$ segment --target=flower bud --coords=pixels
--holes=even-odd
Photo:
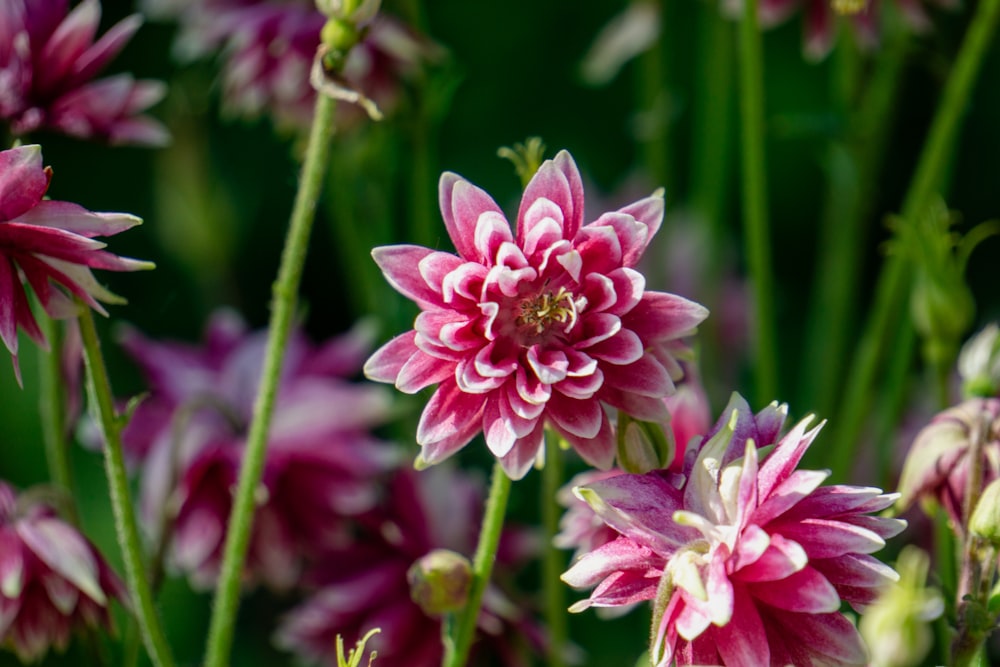
[[[438,616],[461,609],[465,606],[472,580],[472,570],[470,562],[466,557],[448,549],[436,549],[417,560],[407,572],[407,579],[410,586],[411,597],[429,616]]]
[[[1000,327],[993,322],[967,341],[959,354],[958,369],[963,382],[963,392],[968,397],[991,397],[1000,395]]]
[[[625,471],[636,474],[641,474],[666,467],[674,459],[675,445],[672,431],[653,423],[634,420],[623,413],[619,413],[617,434],[618,456],[619,466]]]
[[[972,534],[980,538],[987,540],[995,545],[1000,547],[1000,478],[992,481],[985,489],[981,495],[974,509],[970,519],[969,528]]]
[[[847,16],[859,14],[867,9],[868,0],[832,0],[831,5],[834,11],[839,14]]]

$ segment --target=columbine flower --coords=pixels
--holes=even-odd
[[[704,442],[682,488],[670,474],[622,475],[592,484],[577,491],[622,537],[581,558],[563,577],[571,586],[598,586],[589,598],[573,607],[577,611],[590,606],[619,606],[643,600],[655,601],[651,654],[654,663],[747,665],[826,664],[865,665],[866,653],[856,628],[839,612],[842,600],[859,606],[873,601],[884,584],[897,578],[893,571],[870,555],[906,525],[899,520],[869,516],[889,506],[895,498],[876,489],[847,486],[819,487],[829,473],[794,470],[820,428],[807,431],[808,418],[785,435],[761,463],[758,447],[773,444],[783,413],[773,407],[754,420],[742,401],[735,401],[724,416],[716,433]]]
[[[305,601],[289,613],[280,625],[274,641],[281,647],[307,660],[309,664],[335,665],[335,637],[340,633],[349,643],[371,627],[380,627],[381,633],[370,638],[368,647],[376,651],[378,667],[407,667],[441,664],[441,617],[427,615],[412,598],[407,573],[412,565],[441,548],[467,554],[473,551],[483,498],[481,486],[469,477],[444,465],[425,471],[400,470],[389,485],[385,506],[364,522],[372,529],[362,542],[325,554],[304,580],[315,589]],[[524,632],[538,634],[521,607],[508,600],[495,584],[489,585],[478,621],[479,638],[473,651],[488,651],[501,664],[510,667],[527,667],[517,647],[525,641]],[[502,539],[498,561],[511,568],[526,560],[527,551],[516,544],[519,536],[507,529]]]
[[[182,26],[176,49],[182,59],[189,60],[221,50],[223,59],[222,83],[224,108],[234,115],[251,117],[270,112],[281,126],[307,128],[311,122],[315,98],[310,76],[326,17],[317,10],[314,0],[195,0],[180,6],[170,0],[145,0],[149,10],[156,15],[176,17]],[[411,77],[434,52],[434,48],[392,18],[379,14],[367,27],[363,39],[352,49],[344,66],[343,84],[361,92],[383,110],[390,110],[396,105],[401,91],[400,80]]]
[[[72,632],[82,627],[111,629],[112,621],[109,611],[111,600],[126,601],[127,594],[123,585],[94,546],[74,528],[58,517],[54,510],[46,505],[26,503],[26,496],[18,497],[12,487],[0,480],[0,643],[13,648],[22,662],[33,662],[42,658],[50,646],[62,651],[67,645]]]
[[[124,303],[121,299],[100,285],[91,272],[92,268],[116,271],[129,271],[152,268],[152,264],[116,256],[104,250],[105,245],[93,237],[114,235],[141,223],[135,216],[117,213],[93,213],[75,204],[44,199],[52,174],[51,168],[43,168],[40,146],[28,145],[0,152],[0,336],[11,354],[19,382],[17,327],[21,328],[30,338],[45,347],[46,341],[30,308],[25,289],[29,285],[51,317],[69,317],[77,313],[70,297],[76,297],[102,314],[107,314],[99,302]]]
[[[417,431],[421,465],[431,465],[447,458],[482,431],[489,447],[512,479],[523,477],[541,451],[546,423],[563,435],[589,464],[608,469],[614,458],[616,441],[602,402],[644,421],[663,421],[668,413],[661,398],[672,392],[682,372],[674,356],[680,338],[690,335],[708,313],[702,306],[669,293],[645,291],[645,279],[634,268],[662,221],[663,199],[656,194],[583,225],[583,189],[578,169],[566,151],[542,165],[523,193],[515,233],[490,195],[454,174],[445,172],[440,181],[440,202],[445,223],[458,255],[407,245],[379,247],[372,254],[392,286],[421,306],[414,330],[393,339],[373,355],[364,368],[367,376],[412,394],[437,382],[439,386],[423,412]]]
[[[861,46],[870,49],[877,45],[879,36],[880,4],[883,0],[762,0],[759,8],[762,25],[768,26],[777,24],[798,10],[804,14],[804,49],[806,56],[812,59],[823,59],[832,48],[837,28],[837,14],[845,15],[850,18],[850,23]],[[895,0],[896,10],[900,12],[908,28],[916,33],[926,31],[930,26],[930,19],[924,7],[925,0]],[[743,5],[742,0],[723,0],[729,14],[739,14]],[[932,5],[949,8],[957,6],[956,0],[931,0]]]
[[[119,53],[142,23],[139,15],[133,15],[117,23],[95,43],[94,39],[101,15],[99,0],[85,0],[69,12],[67,0],[5,0],[0,6],[0,117],[6,121],[15,135],[24,135],[40,129],[49,129],[76,137],[101,139],[116,144],[163,145],[169,137],[165,129],[159,122],[141,114],[165,95],[165,86],[159,81],[137,81],[127,74],[116,75],[94,81],[94,77]]]
[[[919,432],[906,456],[899,484],[899,507],[904,510],[918,500],[939,502],[948,514],[954,526],[963,527],[963,510],[967,494],[971,460],[977,439],[982,439],[980,453],[982,458],[983,486],[1000,477],[1000,399],[970,399],[935,416],[929,425]]]
[[[124,348],[141,364],[152,392],[136,411],[122,438],[134,461],[142,461],[142,508],[154,538],[170,539],[169,562],[200,587],[210,586],[217,576],[227,524],[266,346],[266,333],[248,334],[241,319],[226,311],[212,318],[203,348],[173,343],[155,343],[130,330],[123,337]],[[300,335],[293,336],[286,352],[285,368],[275,407],[256,518],[248,558],[247,577],[284,590],[296,582],[304,557],[345,540],[346,518],[372,509],[378,496],[374,479],[398,461],[392,450],[369,434],[369,429],[389,419],[389,396],[379,387],[348,382],[346,378],[356,373],[371,344],[371,329],[361,325],[351,333],[315,348]]]

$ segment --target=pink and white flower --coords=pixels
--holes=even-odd
[[[645,290],[645,277],[634,268],[663,220],[663,199],[658,193],[584,224],[582,181],[573,159],[564,151],[542,165],[524,191],[514,230],[490,195],[455,174],[445,172],[440,181],[440,202],[444,223],[458,254],[410,245],[384,246],[372,253],[391,285],[422,308],[412,331],[396,337],[375,353],[365,366],[366,375],[409,394],[439,384],[422,414],[417,433],[421,465],[431,465],[448,458],[480,432],[511,478],[522,478],[541,453],[546,424],[558,431],[588,463],[607,470],[615,458],[614,434],[604,404],[646,421],[665,421],[668,412],[662,398],[671,393],[682,372],[674,353],[707,315],[706,308],[676,295]]]
[[[61,651],[67,647],[72,632],[85,627],[111,630],[112,624],[110,608],[113,599],[127,604],[127,593],[123,584],[93,545],[73,527],[61,519],[52,508],[44,504],[29,502],[24,494],[19,497],[10,485],[0,480],[0,643],[12,648],[20,660],[27,663],[40,660],[52,646]]]
[[[13,134],[19,137],[43,128],[76,137],[101,139],[115,144],[163,145],[168,139],[168,133],[161,123],[141,113],[161,100],[167,90],[162,82],[147,80],[136,81],[131,75],[123,74],[92,80],[124,47],[143,22],[137,14],[116,23],[99,40],[93,41],[102,15],[99,0],[84,0],[70,12],[67,0],[4,0],[0,5],[0,118],[8,123]]]
[[[672,474],[621,475],[580,488],[578,492],[621,537],[579,559],[562,577],[573,587],[596,587],[589,599],[572,607],[577,611],[593,606],[621,606],[643,600],[654,600],[651,656],[656,666],[714,664],[759,667],[763,665],[810,664],[866,665],[867,654],[855,626],[839,612],[842,601],[861,606],[872,602],[885,584],[897,578],[894,571],[870,555],[906,525],[902,521],[870,515],[891,505],[896,496],[876,489],[850,486],[820,486],[829,473],[795,469],[821,427],[807,431],[809,418],[796,425],[761,462],[760,447],[774,444],[783,414],[775,405],[753,420],[743,400],[733,400],[713,436],[706,438],[682,486]]]
[[[150,341],[132,329],[123,334],[123,345],[142,367],[152,392],[138,408],[123,435],[123,443],[133,462],[142,462],[142,510],[154,539],[169,539],[168,563],[200,587],[212,586],[217,576],[232,502],[266,347],[266,332],[250,333],[235,314],[222,310],[211,319],[203,347]],[[347,381],[358,371],[371,346],[371,328],[360,324],[354,331],[316,347],[297,332],[291,338],[274,411],[253,534],[247,558],[246,578],[251,582],[261,581],[279,591],[295,585],[306,558],[349,539],[348,518],[373,510],[378,499],[378,477],[394,467],[399,460],[395,449],[376,439],[369,431],[390,419],[390,397],[381,387]]]
[[[0,337],[12,356],[19,381],[20,377],[17,361],[19,327],[34,341],[43,346],[47,344],[29,305],[25,287],[30,286],[45,310],[51,317],[62,318],[75,316],[77,309],[71,298],[76,297],[102,314],[107,314],[99,302],[124,303],[121,299],[99,284],[91,272],[93,268],[115,271],[130,271],[152,268],[151,263],[119,257],[103,249],[107,245],[94,237],[115,235],[141,223],[138,217],[120,213],[93,213],[74,203],[44,199],[52,174],[51,168],[43,167],[40,145],[28,145],[0,152]]]

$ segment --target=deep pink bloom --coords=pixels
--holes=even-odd
[[[100,139],[115,144],[163,145],[169,136],[161,123],[141,114],[164,96],[166,87],[159,81],[137,81],[127,74],[92,80],[124,47],[141,24],[140,16],[133,15],[112,26],[100,39],[94,42],[101,15],[99,0],[84,0],[70,12],[66,0],[4,0],[0,5],[0,117],[6,121],[15,135],[24,135],[40,129],[49,129],[75,137]]]
[[[768,26],[778,24],[797,11],[802,11],[804,24],[804,50],[807,58],[820,59],[826,56],[832,48],[837,29],[837,15],[834,10],[832,0],[762,0],[759,7],[762,25]],[[861,47],[872,48],[878,44],[880,30],[881,10],[880,4],[885,0],[853,0],[863,4],[862,8],[849,18]],[[916,33],[929,29],[931,21],[924,6],[928,0],[894,0],[897,9],[902,15],[907,26]],[[951,8],[958,6],[956,0],[929,0],[934,6]],[[726,5],[737,15],[743,5],[742,0],[730,0]]]
[[[888,507],[896,497],[871,488],[820,485],[829,473],[794,469],[820,429],[806,430],[809,419],[797,424],[760,463],[759,448],[773,443],[784,414],[773,407],[753,419],[743,399],[734,398],[711,438],[706,438],[681,487],[676,476],[662,472],[614,477],[577,490],[604,520],[623,536],[581,558],[562,577],[575,587],[597,586],[589,599],[575,605],[575,611],[592,606],[621,606],[643,600],[655,601],[651,653],[655,665],[723,664],[744,666],[817,664],[866,665],[866,650],[854,626],[839,612],[842,601],[857,605],[872,603],[882,586],[896,577],[893,571],[869,554],[883,547],[885,539],[903,530],[904,522],[870,515]]]
[[[263,361],[267,332],[248,333],[241,319],[224,310],[212,318],[202,348],[176,343],[155,343],[130,330],[123,335],[123,345],[141,366],[151,387],[150,397],[139,406],[122,438],[134,461],[142,461],[142,510],[154,538],[163,539],[160,525],[164,508],[169,508],[169,564],[183,572],[199,587],[211,586],[217,576],[235,486]],[[318,348],[296,333],[290,342],[273,417],[258,509],[248,556],[246,577],[280,590],[296,583],[305,557],[347,540],[349,528],[346,518],[371,510],[377,501],[377,478],[398,462],[395,450],[373,438],[370,429],[389,420],[390,396],[379,387],[347,381],[359,368],[371,345],[371,328],[363,326]]]
[[[124,586],[94,546],[73,527],[61,519],[50,506],[26,502],[25,496],[18,497],[12,487],[0,480],[0,643],[12,647],[22,662],[33,662],[42,658],[51,645],[61,651],[67,646],[72,632],[83,627],[112,629],[110,606],[113,599],[126,604],[127,594]]]
[[[470,557],[475,545],[483,500],[482,486],[446,464],[420,473],[401,469],[391,482],[383,509],[366,522],[372,529],[363,541],[325,555],[305,579],[315,589],[303,603],[291,611],[279,626],[275,643],[315,664],[336,666],[335,639],[339,633],[349,646],[372,627],[382,628],[379,634],[372,637],[365,648],[376,651],[378,667],[408,667],[441,664],[441,619],[428,616],[412,599],[406,573],[413,563],[434,549],[445,548]],[[512,667],[527,667],[528,661],[517,649],[527,638],[537,646],[538,630],[522,607],[514,604],[494,582],[487,591],[479,620],[479,637],[473,649],[494,656],[494,663]],[[498,572],[508,571],[525,562],[527,554],[519,535],[507,529],[501,541]]]
[[[656,194],[583,225],[583,186],[574,160],[564,151],[542,165],[525,190],[517,217],[516,234],[491,196],[453,173],[445,173],[440,180],[440,207],[457,255],[408,244],[376,248],[372,254],[392,286],[421,307],[413,330],[390,341],[370,358],[364,369],[370,379],[394,383],[399,390],[412,394],[433,384],[439,385],[423,412],[417,431],[421,463],[428,465],[444,460],[481,432],[511,478],[522,478],[540,454],[546,423],[562,434],[588,463],[606,469],[614,460],[615,441],[604,403],[645,421],[664,421],[668,415],[663,400],[682,373],[674,355],[682,337],[691,335],[708,313],[702,306],[675,295],[645,290],[645,278],[634,268],[663,219],[663,199]]]
[[[135,216],[118,213],[93,213],[73,203],[43,199],[52,175],[51,168],[43,168],[41,150],[36,144],[0,151],[0,336],[12,356],[17,374],[18,327],[40,345],[47,345],[29,305],[25,289],[29,285],[51,317],[71,317],[77,312],[70,298],[74,296],[102,314],[107,314],[99,302],[122,303],[120,299],[99,284],[91,272],[92,268],[116,271],[130,271],[153,267],[150,263],[119,257],[104,250],[105,245],[94,237],[111,236],[141,223]]]
[[[267,113],[272,115],[279,125],[296,128],[308,128],[311,122],[316,93],[310,82],[310,73],[326,19],[317,9],[313,0],[195,0],[180,6],[169,0],[147,0],[150,12],[165,17],[175,17],[182,26],[176,49],[183,60],[222,52],[223,109],[236,116],[254,117]],[[379,15],[368,25],[363,40],[352,49],[345,66],[344,79],[348,85],[362,92],[384,111],[389,111],[396,105],[404,79],[411,78],[434,51],[430,44],[387,15]],[[338,125],[352,118],[351,104],[338,109]]]
[[[968,400],[937,415],[917,435],[906,456],[898,487],[900,495],[898,504],[902,510],[921,500],[934,500],[943,507],[956,527],[963,525],[963,514],[975,440],[982,438],[981,460],[983,477],[981,489],[1000,476],[1000,399],[994,398],[985,399],[977,398]]]

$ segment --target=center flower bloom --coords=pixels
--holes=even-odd
[[[458,255],[408,244],[376,248],[372,255],[392,285],[422,308],[413,329],[384,345],[365,365],[368,378],[393,383],[402,391],[412,394],[434,384],[439,385],[423,412],[416,437],[422,448],[419,463],[429,465],[445,459],[483,431],[488,446],[512,478],[522,478],[541,452],[545,424],[552,426],[593,466],[609,468],[615,456],[614,434],[602,402],[642,420],[657,421],[667,418],[663,397],[671,393],[682,372],[674,355],[708,313],[704,307],[673,294],[645,290],[645,278],[634,268],[663,220],[663,199],[658,193],[583,225],[583,186],[578,169],[566,151],[543,164],[525,190],[517,217],[516,234],[491,196],[453,173],[443,174],[440,184],[441,213]]]

